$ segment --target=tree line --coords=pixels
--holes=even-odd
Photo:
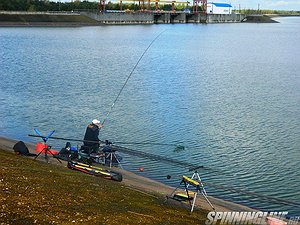
[[[251,15],[260,14],[264,15],[268,14],[283,15],[299,15],[300,13],[299,11],[295,11],[279,10],[275,10],[257,9],[242,9],[240,10],[234,10],[232,11],[238,12],[242,14]]]
[[[90,10],[97,10],[99,6],[99,2],[82,1],[76,0],[72,2],[59,2],[61,1],[56,2],[47,0],[0,0],[0,10],[7,11],[67,11]],[[138,5],[133,3],[131,4],[122,3],[122,10],[139,10],[140,8]],[[113,3],[107,0],[106,7],[107,10],[120,10],[120,7],[119,3]],[[171,4],[159,5],[160,10],[171,10],[172,6]],[[177,10],[181,10],[186,8],[186,4],[181,4],[176,6]],[[151,10],[155,10],[155,6],[153,3],[151,6]]]
[[[5,11],[64,11],[93,10],[97,11],[98,7],[98,2],[83,0],[85,1],[75,0],[72,2],[66,2],[43,0],[0,0],[0,10]],[[295,15],[299,15],[300,11],[268,10],[243,9],[241,10],[235,10],[233,11],[248,15],[255,14],[276,14]],[[123,10],[131,10],[135,11],[140,9],[139,5],[134,3],[130,4],[124,4],[123,2],[122,7]],[[119,3],[114,3],[107,0],[106,9],[109,10],[119,10],[120,8]],[[162,10],[168,11],[172,10],[172,4],[166,4],[164,5],[159,5],[159,9]],[[177,10],[182,10],[186,8],[191,10],[192,8],[191,6],[187,7],[186,4],[180,4],[175,6]],[[151,6],[151,10],[155,10],[155,6],[153,3]],[[202,11],[200,5],[198,11]]]
[[[1,0],[0,3],[0,10],[11,11],[71,11],[75,9],[97,9],[98,2],[81,1],[67,2],[69,3],[61,2],[57,2],[46,0]]]

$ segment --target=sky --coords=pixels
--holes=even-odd
[[[232,4],[233,7],[235,7],[235,9],[238,9],[240,4],[241,9],[245,9],[243,8],[250,9],[257,9],[259,5],[260,10],[261,9],[265,9],[284,10],[289,10],[300,11],[300,0],[224,0]],[[216,0],[219,1],[224,1],[222,0]]]
[[[263,9],[284,10],[289,10],[300,11],[300,0],[208,0],[208,2],[219,2],[230,3],[233,7],[235,9],[239,9],[239,7],[242,9],[259,9]],[[59,1],[61,2],[70,2],[73,0],[61,0]],[[107,0],[105,1],[120,2],[117,0]],[[90,1],[98,1],[96,0],[87,0]],[[60,0],[54,0],[52,1],[58,1]],[[192,2],[192,0],[188,1]]]

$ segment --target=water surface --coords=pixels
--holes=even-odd
[[[111,106],[124,82],[139,58],[150,43],[161,31],[166,30],[150,48],[137,67],[108,118],[100,135],[103,140],[108,139],[112,141],[135,142],[181,143],[187,147],[184,151],[174,152],[174,147],[160,146],[127,146],[135,149],[153,153],[208,167],[214,170],[199,170],[203,180],[216,184],[220,184],[247,191],[251,191],[300,203],[299,171],[300,147],[300,50],[300,19],[296,17],[278,18],[279,24],[218,24],[202,25],[196,24],[116,26],[70,28],[24,28],[20,27],[0,28],[0,66],[1,70],[0,95],[0,135],[33,142],[38,140],[27,137],[36,127],[45,134],[56,129],[55,136],[82,139],[87,124],[94,118],[103,119]],[[176,185],[180,182],[175,175],[192,175],[184,168],[124,155],[123,167],[138,173],[139,166],[145,167],[144,175],[171,185]],[[207,186],[207,193],[264,210],[288,211],[295,215],[300,215],[299,208],[226,191]],[[51,141],[53,146],[62,147],[64,143]],[[172,175],[172,179],[167,180],[166,175]]]

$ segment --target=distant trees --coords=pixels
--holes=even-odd
[[[66,2],[43,0],[0,0],[0,10],[11,11],[70,11],[75,10],[73,11],[80,10],[97,10],[98,2],[92,1],[82,1],[76,0],[72,2]],[[141,8],[135,3],[122,3],[122,9],[124,10],[128,9],[129,10],[138,10]],[[106,10],[120,10],[120,7],[119,3],[114,3],[110,1],[107,1],[106,6]],[[172,10],[171,0],[170,0],[170,4],[159,5],[159,9],[164,11]],[[181,5],[176,5],[176,9],[179,10],[186,8],[186,4],[179,4]],[[155,5],[153,2],[151,5],[151,10],[155,10]]]
[[[0,10],[9,11],[70,11],[75,10],[73,11],[82,10],[97,10],[98,2],[83,0],[85,1],[75,0],[72,2],[61,2],[57,0],[53,1],[47,0],[0,0]],[[241,9],[243,10],[235,10],[233,11],[248,15],[255,14],[276,14],[295,15],[299,15],[300,11],[293,11],[271,10]],[[122,3],[122,9],[124,10],[128,9],[129,10],[138,10],[141,8],[135,3],[130,4]],[[120,8],[119,3],[114,3],[107,0],[106,7],[107,10],[119,10]],[[162,10],[168,11],[172,10],[172,6],[170,2],[170,4],[159,5],[159,9]],[[186,8],[186,4],[180,4],[175,6],[177,10],[182,10]],[[155,10],[155,5],[153,2],[151,5],[151,10]],[[198,11],[202,11],[200,5]],[[187,7],[190,9],[192,7]]]
[[[265,15],[266,14],[284,15],[299,15],[300,13],[299,11],[294,11],[278,10],[274,10],[254,9],[243,9],[239,10],[234,10],[232,11],[237,12],[248,15],[263,14]]]
[[[61,2],[57,2],[46,0],[1,0],[0,3],[0,10],[13,11],[68,11],[75,10],[92,9],[96,10],[98,2],[81,1],[67,2],[69,3]]]

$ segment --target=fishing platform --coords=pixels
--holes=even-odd
[[[196,170],[190,179],[188,176],[182,176],[181,179],[180,183],[174,190],[171,194],[166,196],[168,200],[169,198],[172,199],[182,202],[186,201],[190,203],[189,204],[191,209],[190,211],[193,212],[198,194],[202,195],[210,206],[215,212],[215,209],[211,202],[209,201],[208,196],[205,189],[199,174]],[[176,191],[182,186],[184,187],[184,192],[180,191]]]

